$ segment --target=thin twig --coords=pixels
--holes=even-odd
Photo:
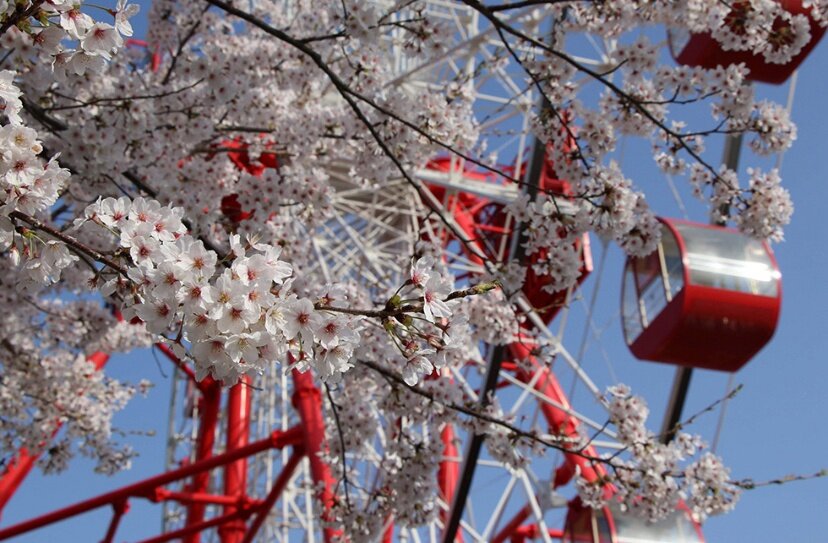
[[[71,247],[102,263],[123,275],[127,278],[127,273],[126,269],[102,253],[72,237],[54,228],[31,216],[19,211],[15,211],[10,214],[10,218],[19,220],[38,230],[48,234],[53,237],[65,243]]]
[[[337,408],[338,407],[333,398],[330,387],[326,382],[325,387],[327,397],[330,403],[340,443],[340,451],[341,457],[343,478],[342,479],[345,492],[345,499],[348,510],[351,511],[351,506],[348,487],[349,487],[349,482],[347,473],[346,450],[341,424]]]

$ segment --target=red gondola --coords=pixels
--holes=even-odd
[[[656,251],[644,258],[629,258],[626,264],[622,294],[622,320],[625,338],[633,354],[640,359],[692,367],[734,372],[741,368],[771,339],[778,321],[781,302],[781,274],[768,244],[746,236],[733,229],[684,221],[660,219],[662,223],[662,239]]]
[[[598,510],[594,510],[582,504],[578,498],[569,503],[563,539],[564,543],[705,543],[700,525],[692,519],[688,510],[682,506],[662,520],[652,523],[628,513],[624,513],[615,505],[606,506]]]
[[[807,17],[810,25],[810,40],[797,55],[792,58],[790,62],[783,64],[767,63],[763,56],[744,51],[725,51],[721,46],[709,33],[686,35],[682,35],[676,32],[670,32],[669,37],[671,52],[678,63],[690,66],[698,66],[709,69],[717,67],[744,63],[750,71],[748,79],[755,81],[777,84],[785,82],[804,60],[820,40],[826,30],[810,16],[810,9],[804,9],[802,0],[776,0],[784,10],[795,15],[802,14]],[[750,9],[748,2],[733,2],[734,19],[739,20],[738,10]]]

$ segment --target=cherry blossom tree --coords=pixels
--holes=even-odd
[[[658,168],[685,179],[691,192],[748,235],[779,242],[793,209],[777,170],[750,169],[746,180],[705,160],[705,139],[717,134],[745,134],[751,151],[761,157],[785,151],[796,138],[796,130],[783,106],[755,98],[744,64],[707,69],[672,64],[641,28],[711,34],[725,50],[752,51],[772,63],[788,63],[811,39],[808,17],[790,14],[772,0],[724,1],[483,2],[464,0],[454,8],[486,24],[502,55],[476,59],[475,74],[432,80],[429,86],[392,86],[400,71],[390,61],[394,47],[413,63],[444,55],[456,37],[425,2],[297,1],[156,0],[149,9],[147,48],[126,47],[137,6],[120,0],[113,9],[58,0],[26,0],[1,7],[0,247],[7,272],[0,279],[2,368],[0,445],[3,455],[49,447],[41,462],[43,470],[60,470],[76,452],[98,459],[98,470],[112,472],[129,466],[130,449],[113,437],[112,416],[141,387],[112,380],[85,361],[89,353],[124,351],[162,341],[193,367],[199,380],[209,375],[228,386],[278,363],[307,371],[327,387],[332,402],[330,460],[349,491],[344,449],[356,456],[381,420],[406,419],[402,438],[387,444],[384,494],[338,500],[333,521],[353,534],[378,532],[392,510],[397,522],[416,525],[436,514],[434,473],[440,453],[439,428],[449,421],[486,435],[490,455],[516,466],[549,448],[584,452],[590,437],[551,439],[508,419],[494,397],[482,406],[469,404],[461,387],[430,376],[480,355],[480,347],[534,336],[519,291],[528,271],[543,278],[549,293],[572,288],[580,277],[577,241],[591,231],[635,256],[651,253],[659,239],[659,227],[644,195],[611,157],[621,135],[648,139]],[[682,497],[700,517],[729,510],[738,498],[739,485],[699,438],[682,433],[668,445],[646,429],[647,405],[619,383],[602,398],[627,454],[586,459],[605,468],[598,484],[579,483],[586,503],[601,504],[610,485],[625,505],[654,519],[667,514]],[[421,204],[424,218],[413,251],[395,254],[395,292],[355,276],[329,282],[315,269],[314,234],[327,223],[342,174],[358,185],[380,191],[401,180]],[[418,171],[440,154],[523,190],[506,209],[522,234],[522,258],[496,263],[481,252],[430,194]],[[522,107],[557,174],[572,185],[567,194],[532,184],[518,170],[502,168],[490,151],[498,137],[479,120],[470,87],[472,76],[506,69],[520,72],[526,85],[509,98]],[[446,242],[434,234],[437,228],[483,261],[487,274],[459,280],[445,263]],[[570,50],[584,32],[618,39],[618,46],[600,67],[586,63]],[[828,25],[828,3],[805,2],[816,25]],[[57,442],[50,442],[58,423],[64,427]],[[541,102],[524,102],[529,91]]]

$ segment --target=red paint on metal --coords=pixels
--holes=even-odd
[[[186,375],[188,379],[196,385],[202,392],[215,382],[209,375],[201,381],[197,381],[195,373],[192,369],[175,354],[170,346],[164,343],[156,343],[154,346],[160,350],[168,359]]]
[[[552,434],[564,437],[570,437],[577,441],[580,435],[578,431],[579,421],[567,412],[571,407],[553,372],[546,366],[539,362],[533,354],[531,348],[532,342],[530,337],[521,336],[521,341],[510,344],[509,349],[513,358],[524,361],[516,373],[516,377],[525,383],[530,384],[536,391],[559,405],[560,407],[544,402],[540,402],[540,407]],[[589,457],[598,457],[597,452],[590,446],[576,452],[564,453],[565,458],[580,469],[581,477],[588,481],[595,481],[605,474],[602,464],[590,461]]]
[[[547,253],[544,249],[530,257],[530,264],[527,268],[526,277],[524,282],[523,291],[545,323],[549,324],[566,304],[568,296],[567,290],[559,290],[555,292],[546,292],[545,287],[550,284],[549,276],[535,274],[532,264],[547,257]],[[593,266],[588,235],[584,234],[581,238],[574,243],[576,251],[580,253],[581,266],[579,270],[578,285],[582,283],[593,270]]]
[[[455,441],[455,432],[451,423],[447,423],[444,427],[441,433],[441,438],[444,447],[443,452],[443,458],[440,463],[438,471],[438,483],[441,497],[446,504],[452,504],[459,478],[461,461]],[[449,514],[445,511],[441,510],[440,517],[445,525]],[[461,532],[458,530],[455,541],[462,542],[463,540]]]
[[[518,537],[521,539],[514,539],[515,543],[525,541],[526,538],[531,539],[535,539],[540,537],[540,530],[536,524],[532,524],[521,527],[518,532]],[[547,529],[547,536],[552,539],[558,539],[562,540],[564,538],[564,534],[563,530]]]
[[[771,339],[775,330],[779,312],[779,300],[777,299],[698,286],[691,286],[678,294],[630,346],[631,351],[638,359],[692,367],[731,372],[736,372],[758,353]]]
[[[605,506],[596,510],[584,505],[580,499],[576,497],[569,502],[568,506],[563,535],[567,536],[567,541],[589,543],[601,543],[608,542],[637,540],[656,541],[648,537],[646,533],[631,533],[624,529],[624,523],[616,523],[616,516],[634,515],[630,512],[622,514],[618,509]],[[692,540],[688,532],[683,530],[684,534],[680,539],[658,539],[664,543],[673,543],[684,542],[701,543],[705,542],[700,523],[694,520],[686,504],[682,500],[677,504],[676,509],[692,527],[698,539]],[[665,532],[664,527],[659,527],[656,532],[661,535],[668,533],[677,537],[680,532],[675,525],[670,532]]]
[[[153,50],[150,63],[151,71],[154,72],[158,72],[161,62],[161,54],[159,49],[156,45]],[[125,41],[125,45],[128,47],[136,47],[143,48],[149,51],[150,47],[148,43],[144,40],[130,38]]]
[[[777,0],[784,10],[796,15],[806,15],[810,26],[810,40],[792,60],[785,64],[767,63],[763,56],[744,51],[725,51],[719,43],[708,33],[692,35],[682,51],[672,53],[678,63],[690,66],[697,66],[708,69],[744,63],[750,71],[746,79],[775,84],[780,84],[786,81],[805,59],[821,39],[825,32],[824,28],[810,16],[810,9],[804,9],[802,0]],[[747,2],[733,2],[733,9],[736,10],[746,6]],[[782,21],[777,20],[777,25]]]
[[[303,435],[302,429],[294,427],[286,431],[275,431],[268,437],[245,446],[144,480],[52,512],[34,518],[0,530],[0,540],[4,540],[29,531],[132,497],[151,498],[157,488],[208,470],[231,463],[236,460],[273,448],[282,448],[289,445],[296,445],[301,443]]]
[[[251,398],[250,377],[245,375],[240,381],[229,390],[227,408],[226,451],[232,451],[242,448],[248,444],[250,425],[250,414]],[[241,501],[246,498],[247,476],[247,465],[246,456],[224,466],[224,494],[229,497],[235,497]],[[219,526],[219,532],[221,543],[240,543],[244,537],[246,526],[244,520],[238,518]],[[236,505],[226,505],[223,512],[229,516],[241,509]]]
[[[112,504],[113,510],[113,514],[106,534],[101,543],[112,543],[123,515],[127,513],[130,507],[128,500],[124,499],[124,500],[119,501]]]
[[[489,202],[488,200],[466,193],[459,193],[448,197],[446,206],[469,239],[476,240],[489,239],[489,243],[476,242],[478,249],[491,258],[488,246],[496,246],[503,236],[512,236],[511,228],[506,228],[507,215],[502,205]],[[546,252],[542,250],[529,258],[523,291],[545,323],[551,322],[567,301],[568,292],[564,290],[549,292],[544,289],[552,281],[549,276],[539,275],[534,272],[531,264],[546,257]],[[547,159],[540,182],[541,189],[557,194],[559,198],[565,199],[571,195],[571,189],[569,183],[556,177],[552,163]],[[584,235],[574,242],[575,248],[579,253],[581,262],[578,284],[580,285],[593,270],[593,265],[588,234]],[[447,189],[431,185],[430,190],[439,198],[445,199]],[[470,250],[466,250],[466,257],[476,264],[483,266],[483,261]],[[448,171],[449,161],[433,162],[440,171]],[[471,172],[465,171],[462,175],[474,178]]]
[[[226,453],[211,457],[215,436],[215,428],[221,392],[217,383],[209,378],[197,384],[193,370],[178,359],[167,345],[158,346],[196,384],[205,397],[195,463],[179,469],[22,523],[0,531],[0,540],[133,496],[157,500],[171,499],[191,503],[187,523],[182,529],[147,540],[142,543],[159,543],[180,538],[192,543],[197,542],[201,531],[217,526],[223,543],[249,543],[253,539],[304,455],[308,456],[312,478],[320,486],[321,518],[327,518],[336,500],[333,489],[335,483],[328,465],[319,457],[325,446],[325,428],[321,395],[309,372],[292,371],[294,386],[292,402],[301,420],[301,425],[286,432],[274,432],[273,438],[246,445],[249,426],[249,388],[241,385],[236,386],[248,392],[231,392],[228,402],[228,440]],[[513,360],[526,360],[530,367],[528,371],[511,361],[503,364],[504,370],[511,371],[541,394],[560,404],[563,409],[542,402],[541,408],[553,433],[576,436],[578,421],[566,412],[568,403],[553,373],[536,360],[524,340],[509,347]],[[472,239],[490,238],[500,240],[512,231],[505,226],[502,206],[466,193],[448,197],[448,205],[460,225]],[[271,447],[282,447],[288,445],[297,446],[268,496],[262,503],[247,499],[245,491],[246,457]],[[565,454],[565,464],[557,469],[555,480],[556,486],[570,480],[577,466],[586,480],[597,480],[603,473],[600,465],[595,467],[584,457],[596,454],[591,448]],[[492,541],[505,541],[506,537],[526,538],[537,527],[521,525],[532,514],[528,504]],[[542,277],[524,287],[524,292],[536,307],[552,306],[541,314],[547,323],[556,315],[561,304],[545,304]],[[459,470],[457,462],[443,461],[438,475],[441,493],[450,502],[456,488]],[[225,465],[225,496],[206,494],[209,469]],[[566,195],[569,185],[555,178],[551,163],[547,163],[542,188]],[[442,434],[445,456],[453,458],[458,455],[454,441],[453,428],[446,426]],[[580,281],[593,269],[587,237],[580,241],[583,258]],[[226,505],[224,515],[207,521],[203,520],[205,502]],[[188,492],[172,492],[163,488],[164,484],[193,476]],[[327,527],[324,532],[325,541],[331,541],[342,534]],[[393,521],[389,520],[384,539],[390,542],[393,536]],[[466,171],[464,175],[481,179],[491,179],[489,175]],[[256,513],[250,529],[245,530],[245,519]],[[445,189],[432,187],[432,191],[442,198],[446,195]],[[262,165],[276,168],[275,155],[271,153],[274,160],[272,165],[259,158]],[[475,255],[468,254],[473,261],[483,263]],[[481,250],[486,251],[486,243],[477,243]],[[247,162],[246,149],[241,149]],[[296,361],[289,355],[290,364]],[[551,296],[566,296],[558,293]]]
[[[194,458],[196,463],[203,461],[212,456],[215,443],[215,435],[221,400],[222,393],[220,385],[211,378],[209,383],[204,382],[201,388],[202,398],[198,433]],[[206,508],[204,503],[194,502],[187,507],[187,518],[184,526],[192,526],[200,524],[203,520]],[[210,473],[205,470],[194,475],[188,490],[193,493],[205,493],[208,488]],[[185,538],[182,543],[200,543],[200,532],[194,532]]]
[[[220,208],[221,213],[227,217],[231,222],[238,223],[251,218],[255,212],[242,210],[241,204],[238,200],[238,193],[231,193],[233,194],[226,195],[221,199]]]
[[[144,496],[152,502],[173,501],[184,504],[192,504],[196,503],[201,504],[229,505],[246,506],[250,505],[254,506],[260,504],[262,500],[256,500],[248,498],[242,498],[235,496],[229,496],[222,494],[215,494],[183,491],[185,492],[171,491],[165,488],[157,488],[150,496]]]
[[[320,517],[325,520],[330,518],[330,511],[335,503],[335,496],[332,489],[335,483],[329,467],[319,455],[325,450],[325,425],[322,413],[322,403],[320,391],[314,384],[311,372],[303,372],[293,369],[292,374],[294,389],[291,401],[300,418],[304,445],[310,466],[311,475],[315,484],[322,486],[318,496],[323,508]],[[325,541],[329,543],[333,541],[342,534],[338,531],[326,526],[323,530]],[[290,353],[288,357],[290,364],[296,363],[294,358]]]
[[[178,530],[170,532],[148,539],[144,540],[138,543],[163,543],[177,539],[186,537],[194,533],[199,533],[210,528],[219,527],[227,523],[232,522],[238,519],[244,519],[253,513],[249,510],[239,510],[232,514],[219,516],[192,526],[186,526]]]
[[[556,468],[553,483],[553,488],[559,488],[569,483],[576,474],[576,464],[564,458],[564,462]]]
[[[508,522],[506,526],[491,539],[491,543],[503,543],[515,533],[526,519],[528,519],[532,512],[531,507],[527,504]]]
[[[568,294],[567,290],[561,290],[554,292],[548,292],[545,288],[550,284],[551,278],[546,275],[538,275],[534,270],[532,264],[547,258],[548,252],[542,249],[530,256],[523,288],[523,292],[546,324],[551,322],[567,302]],[[571,197],[572,193],[571,186],[566,180],[558,179],[554,169],[554,165],[547,159],[544,165],[544,170],[540,180],[541,189],[555,194],[557,199],[565,199]],[[580,265],[577,285],[581,284],[593,270],[593,264],[588,233],[584,234],[581,238],[575,241],[574,245],[580,256]]]
[[[530,524],[526,525],[522,525],[515,530],[510,537],[510,543],[524,543],[528,540],[533,540],[541,537],[541,532],[540,527],[536,524]],[[554,539],[563,539],[564,535],[563,530],[547,529],[547,537]]]
[[[16,458],[12,460],[0,478],[0,513],[30,472],[40,455],[31,455],[25,447],[20,449]],[[155,345],[174,363],[185,372],[192,381],[196,383],[194,372],[176,356],[168,345],[161,343]],[[100,371],[106,364],[111,356],[107,353],[98,351],[89,356],[87,360],[94,364],[96,371]],[[207,378],[198,384],[199,388],[205,388],[215,383],[211,377]],[[140,40],[132,40],[132,45],[146,46],[146,43]],[[115,310],[115,315],[119,322],[123,320],[120,311]],[[58,424],[53,435],[59,431],[62,426]]]
[[[533,386],[540,394],[559,404],[562,408],[545,403],[540,406],[552,433],[577,439],[579,422],[567,412],[569,403],[552,371],[537,361],[530,347],[532,341],[523,335],[519,341],[508,346],[513,360],[522,360],[527,363],[523,366],[510,361],[505,363],[501,369],[515,372],[518,379]],[[492,229],[492,224],[506,232],[506,215],[501,205],[490,205],[483,199],[467,194],[449,196],[447,208],[451,210],[454,218],[469,238],[475,240],[483,238],[490,232],[502,233]],[[535,274],[530,265],[523,288],[523,292],[546,324],[553,320],[565,303],[568,295],[567,291],[548,292],[544,289],[549,283],[549,278]],[[556,484],[571,480],[578,468],[583,478],[589,481],[599,480],[605,473],[602,464],[591,462],[588,457],[597,457],[597,453],[591,446],[580,450],[564,454],[565,462],[556,473]],[[541,189],[552,192],[565,198],[571,194],[570,185],[564,180],[558,179],[551,161],[547,160],[540,181]],[[593,266],[588,235],[584,235],[575,245],[581,256],[581,266],[578,281],[579,286],[593,270]],[[532,512],[527,504],[492,541],[501,542],[514,535]],[[482,266],[483,262],[474,252],[467,250],[466,255],[471,261]],[[430,187],[438,198],[445,198],[446,190],[441,187]],[[450,168],[449,163],[444,161],[436,168],[446,171]],[[477,247],[487,255],[486,243],[477,242]],[[545,256],[541,254],[533,254],[530,263]],[[470,209],[477,210],[477,214],[471,214]],[[611,492],[611,487],[606,487],[606,493]],[[484,211],[491,214],[483,216]],[[525,370],[527,364],[531,371]]]
[[[385,530],[383,534],[383,543],[392,543],[393,541],[394,525],[393,518],[389,518],[389,519],[386,525]]]
[[[781,308],[781,281],[774,295],[762,295],[697,284],[692,281],[688,263],[688,249],[683,235],[692,235],[688,228],[738,233],[733,229],[677,220],[659,219],[676,238],[683,265],[683,287],[649,323],[630,345],[631,352],[639,359],[685,366],[731,372],[739,370],[769,342],[775,332]],[[769,246],[762,243],[774,273],[779,273],[778,265]],[[658,271],[658,255],[654,254],[644,259],[654,259],[654,265]],[[675,225],[685,227],[681,232]],[[633,266],[631,259],[627,266]],[[622,305],[625,295],[622,291]]]
[[[17,456],[11,461],[0,479],[0,511],[4,508],[22,482],[32,469],[39,455],[30,455],[26,447],[19,449]]]
[[[209,377],[198,383],[191,368],[178,358],[167,344],[156,344],[158,348],[177,366],[182,370],[202,394],[199,434],[196,445],[195,462],[178,469],[15,525],[0,531],[0,540],[42,527],[108,504],[113,505],[114,512],[105,541],[111,541],[126,509],[120,505],[125,504],[128,497],[139,497],[154,501],[175,500],[189,505],[187,522],[182,529],[147,540],[155,543],[180,538],[187,543],[197,543],[203,530],[217,526],[222,543],[237,543],[253,537],[259,528],[248,532],[245,520],[256,511],[259,527],[289,480],[290,475],[306,449],[314,452],[310,459],[312,477],[316,483],[322,483],[321,499],[324,508],[323,519],[334,503],[333,480],[329,468],[318,456],[325,446],[321,396],[310,375],[294,372],[295,387],[293,401],[303,423],[301,431],[296,427],[285,433],[274,432],[271,438],[248,446],[251,396],[248,377],[230,390],[227,404],[228,420],[226,453],[212,457],[222,391],[219,383]],[[265,501],[251,500],[246,495],[247,457],[270,447],[281,447],[288,444],[297,445],[297,450],[276,481],[274,489]],[[7,483],[9,497],[36,460],[22,451],[21,462],[14,463],[17,469],[0,481]],[[225,466],[223,495],[208,494],[209,470],[220,465]],[[193,481],[185,492],[174,492],[164,488],[165,484],[191,476]],[[215,519],[204,520],[205,504],[225,505],[225,514]],[[98,370],[109,356],[97,352],[92,358]],[[325,541],[331,541],[340,535],[336,530],[324,529]]]

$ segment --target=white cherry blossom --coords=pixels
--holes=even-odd
[[[229,386],[276,363],[311,373],[329,387],[342,419],[341,442],[329,440],[326,460],[344,482],[343,458],[366,458],[380,424],[395,421],[396,438],[387,440],[373,488],[351,509],[340,499],[333,509],[353,541],[380,539],[387,518],[402,526],[417,526],[440,514],[435,472],[444,450],[439,434],[450,423],[485,436],[490,457],[516,469],[545,447],[534,427],[519,436],[508,427],[526,422],[507,416],[495,397],[476,399],[446,376],[470,363],[483,365],[487,348],[534,337],[524,312],[515,305],[529,272],[548,294],[570,289],[581,279],[583,236],[594,232],[636,257],[654,249],[661,229],[640,188],[647,185],[619,165],[619,136],[643,138],[659,170],[687,178],[691,192],[750,236],[779,242],[794,208],[777,172],[750,168],[740,187],[740,173],[706,163],[705,136],[742,131],[757,156],[784,152],[798,137],[786,108],[760,98],[743,64],[711,69],[663,64],[663,53],[639,31],[644,24],[713,35],[724,51],[752,51],[774,65],[787,63],[807,45],[813,32],[807,16],[788,14],[778,2],[551,2],[516,20],[527,33],[516,60],[503,51],[491,59],[469,49],[476,72],[522,74],[526,84],[503,101],[529,117],[532,130],[546,145],[548,176],[569,181],[566,191],[520,182],[517,197],[488,209],[522,225],[524,259],[485,263],[485,276],[473,271],[453,277],[451,252],[461,242],[433,212],[405,216],[420,228],[413,251],[388,256],[387,277],[362,282],[320,271],[315,234],[340,217],[342,179],[379,193],[418,171],[439,153],[448,153],[465,168],[475,159],[494,168],[493,183],[511,194],[523,165],[507,169],[493,163],[505,134],[490,130],[474,99],[477,81],[461,70],[454,79],[398,86],[387,48],[396,47],[425,65],[451,46],[452,31],[421,2],[399,2],[389,11],[357,0],[298,3],[290,17],[271,6],[251,6],[252,13],[311,47],[315,56],[193,2],[154,2],[150,8],[147,50],[123,49],[139,6],[119,0],[114,10],[55,0],[0,35],[7,70],[0,71],[0,245],[10,273],[0,278],[0,337],[11,350],[2,355],[0,447],[6,455],[47,442],[59,418],[77,440],[59,437],[41,461],[45,472],[60,470],[77,451],[94,457],[101,472],[126,468],[132,453],[113,438],[112,416],[134,394],[134,387],[110,380],[86,359],[87,349],[127,350],[162,340],[202,379],[211,376]],[[590,506],[603,504],[605,482],[614,484],[620,504],[651,519],[668,514],[681,496],[699,516],[727,511],[739,497],[721,460],[704,450],[702,439],[682,433],[665,446],[646,428],[647,404],[619,385],[603,399],[626,455],[604,461],[614,468],[600,486],[578,481],[581,496]],[[568,57],[567,38],[591,31],[619,42],[597,70]],[[828,25],[828,3],[814,0],[803,4],[817,24]],[[529,92],[542,91],[548,104],[535,114]],[[35,4],[26,0],[0,8],[6,16]],[[503,292],[470,289],[498,279]],[[377,251],[397,251],[389,240],[376,240]],[[698,103],[699,119],[682,111],[685,104]],[[58,316],[79,315],[74,329]],[[451,405],[479,408],[461,415]],[[541,20],[554,16],[552,35]],[[104,303],[126,319],[119,323]],[[414,207],[429,205],[421,193]],[[338,80],[318,67],[324,62]]]

